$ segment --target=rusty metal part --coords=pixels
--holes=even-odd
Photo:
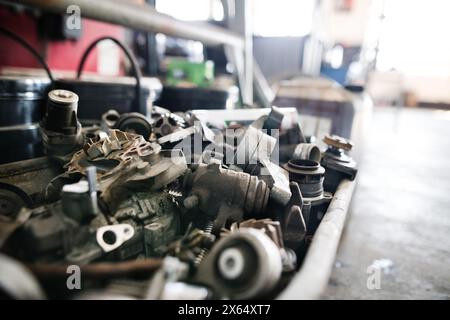
[[[336,148],[345,150],[346,151],[350,151],[353,147],[353,143],[347,139],[341,137],[336,135],[327,135],[323,138],[323,142],[328,145]]]
[[[201,263],[208,252],[208,250],[209,248],[204,245],[202,245],[200,251],[197,255],[194,261],[194,264],[197,266]],[[209,222],[203,231],[204,231],[203,234],[204,237],[208,238],[212,235],[214,228],[214,224],[213,222]]]
[[[16,204],[24,203],[25,206],[30,207],[39,205],[42,200],[39,195],[45,188],[46,186],[54,177],[63,172],[61,168],[52,162],[46,157],[32,159],[19,161],[17,162],[0,165],[0,195],[3,190],[12,191],[15,195],[8,198]],[[21,199],[19,200],[14,196],[16,195]]]
[[[261,217],[267,205],[269,194],[269,189],[264,181],[248,174],[225,169],[221,168],[220,164],[213,163],[209,165],[201,165],[192,173],[187,173],[184,180],[184,186],[186,193],[190,200],[189,202],[195,205],[187,207],[190,209],[198,208],[205,215],[208,220],[213,220],[216,228],[220,229],[228,222],[238,222],[246,218],[257,217]],[[194,197],[198,198],[198,202],[196,201]]]
[[[97,177],[99,189],[102,193],[102,198],[107,202],[116,203],[117,190],[123,190],[130,186],[138,184],[145,189],[152,190],[158,190],[182,175],[187,168],[186,161],[182,153],[177,151],[166,153],[162,152],[159,144],[147,142],[142,136],[124,132],[117,130],[110,130],[108,135],[101,135],[98,141],[92,141],[85,145],[84,149],[76,152],[67,167],[67,174],[70,176],[80,176],[85,175],[87,166],[95,166],[97,169]]]
[[[156,258],[150,258],[146,259],[111,263],[106,262],[81,265],[80,268],[82,277],[93,279],[105,279],[116,278],[126,276],[149,276],[159,268],[161,267],[162,259]],[[69,265],[63,264],[28,264],[27,267],[38,279],[42,280],[58,278],[67,279],[67,269]]]
[[[205,230],[188,228],[184,235],[179,239],[169,244],[166,251],[167,255],[170,255],[178,258],[183,261],[191,263],[195,266],[196,261],[201,262],[207,252],[206,251],[211,248],[216,238],[212,233],[212,229],[209,224]]]

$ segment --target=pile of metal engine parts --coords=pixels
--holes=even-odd
[[[315,145],[307,142],[299,125],[280,131],[283,113],[274,106],[271,112],[250,124],[228,123],[226,128],[216,128],[200,121],[191,112],[175,114],[156,106],[149,117],[134,113],[120,114],[113,110],[107,111],[97,125],[82,126],[77,116],[78,95],[70,91],[54,90],[49,93],[45,114],[40,123],[40,131],[47,156],[0,165],[0,294],[12,298],[34,298],[106,299],[117,298],[144,299],[237,299],[272,298],[283,290],[297,270],[340,182],[344,179],[355,179],[357,165],[347,153],[353,146],[349,141],[335,136],[324,137],[328,149],[323,152]]]

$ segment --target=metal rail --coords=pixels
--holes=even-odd
[[[282,300],[286,299],[305,300],[318,299],[328,284],[339,243],[356,182],[356,181],[343,180],[340,184],[326,213],[315,234],[302,266],[299,271],[294,277],[286,289],[282,292],[278,298]]]
[[[244,39],[239,35],[222,28],[205,23],[194,24],[194,23],[180,21],[167,15],[157,12],[152,6],[145,4],[137,4],[124,1],[112,0],[17,0],[9,2],[17,4],[21,4],[51,12],[67,14],[67,8],[72,5],[79,6],[82,17],[88,18],[119,25],[137,30],[149,32],[158,32],[175,37],[196,40],[208,45],[216,45],[225,44],[243,50],[244,48]]]

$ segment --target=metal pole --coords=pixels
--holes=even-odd
[[[65,14],[69,6],[74,5],[79,7],[81,11],[81,16],[87,18],[119,25],[137,30],[149,32],[158,32],[175,37],[196,40],[208,45],[218,45],[223,44],[228,45],[244,50],[244,38],[238,35],[222,28],[203,23],[196,24],[180,21],[167,15],[158,12],[152,7],[146,4],[136,4],[124,1],[110,0],[16,0],[11,2],[25,5],[56,13],[60,13]]]

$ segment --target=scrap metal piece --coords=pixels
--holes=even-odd
[[[185,124],[183,119],[180,117],[172,113],[164,113],[166,114],[162,114],[157,120],[156,119],[153,125],[153,131],[158,139],[159,138],[166,136],[175,132],[183,128]]]
[[[221,234],[221,236],[227,236],[231,233],[247,228],[251,228],[263,231],[278,247],[282,258],[283,272],[289,272],[295,270],[297,263],[297,257],[294,251],[288,248],[285,248],[284,242],[285,232],[289,233],[295,230],[299,235],[300,238],[303,233],[303,238],[306,231],[303,221],[303,228],[298,228],[298,224],[294,223],[291,218],[286,219],[290,224],[287,229],[285,225],[282,227],[279,221],[274,221],[270,219],[262,219],[258,220],[252,219],[247,220],[231,225],[230,230],[224,229]],[[291,240],[288,236],[287,240],[291,245]],[[281,231],[283,227],[285,231]],[[301,211],[300,216],[301,218]]]
[[[262,160],[261,164],[261,168],[259,178],[265,181],[270,189],[270,199],[271,199],[282,205],[286,205],[291,197],[291,192],[289,186],[289,177],[288,172],[284,169],[275,164],[269,160]]]
[[[198,201],[187,201],[188,207],[192,208],[189,202],[198,203],[198,209],[205,214],[207,220],[214,221],[215,226],[219,229],[223,227],[227,221],[240,221],[247,217],[260,217],[264,210],[267,204],[269,195],[269,190],[265,182],[257,178],[246,173],[223,169],[220,164],[213,163],[209,165],[201,165],[192,173],[187,173],[184,180],[184,187],[186,191],[187,197],[194,196],[198,197]]]
[[[115,225],[111,225],[98,228],[96,232],[96,238],[98,245],[102,248],[104,252],[111,252],[119,247],[125,242],[129,240],[133,237],[135,233],[134,229],[131,225],[127,224],[117,224]]]
[[[114,125],[114,129],[115,128],[121,131],[132,133],[136,134],[141,135],[147,140],[149,139],[152,133],[152,127],[150,123],[145,116],[141,114],[136,112],[130,113],[125,113],[120,116],[117,121]]]
[[[100,136],[99,140],[86,144],[84,149],[75,153],[67,167],[67,175],[79,177],[85,175],[87,166],[95,166],[97,170],[98,189],[102,192],[101,198],[114,207],[117,202],[123,198],[123,191],[128,188],[139,187],[150,190],[159,190],[182,175],[187,169],[186,160],[180,150],[161,151],[160,144],[147,142],[142,136],[111,129],[108,135]]]
[[[321,164],[326,168],[324,188],[329,191],[334,192],[341,181],[344,179],[354,180],[358,172],[357,164],[346,152],[352,149],[353,145],[350,141],[338,136],[334,135],[332,136],[326,136],[323,140],[328,146],[327,150],[324,153]]]
[[[101,129],[102,127],[103,131],[106,131],[115,127],[115,125],[120,117],[120,113],[113,109],[112,109],[102,114],[101,121]]]
[[[250,299],[261,297],[273,290],[280,279],[282,271],[282,259],[279,248],[276,245],[266,234],[260,230],[249,228],[245,228],[236,231],[218,241],[200,265],[193,280],[194,283],[205,285],[213,289],[213,290],[218,297],[235,299]]]
[[[40,124],[42,138],[47,155],[51,157],[60,163],[65,163],[71,156],[74,151],[82,145],[83,141],[83,137],[81,127],[77,117],[78,100],[78,96],[71,91],[58,89],[49,92],[48,97],[47,110]]]
[[[67,184],[63,186],[61,198],[62,198],[62,206],[65,214],[78,222],[83,223],[92,219],[98,214],[97,193],[96,167],[88,167],[86,170],[87,180],[82,180],[74,184]]]
[[[346,151],[350,151],[353,147],[353,143],[347,139],[341,137],[336,135],[327,135],[323,138],[323,142],[327,144],[329,146],[331,146],[338,149],[342,149]]]
[[[323,182],[324,178],[325,170],[317,161],[297,159],[295,160],[291,160],[283,166],[289,173],[290,180],[298,183],[303,196],[303,197],[308,198],[317,198],[322,196],[323,192]]]

